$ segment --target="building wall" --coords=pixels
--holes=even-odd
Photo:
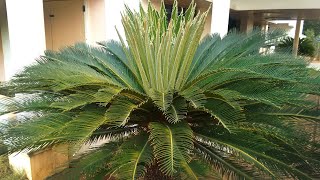
[[[294,38],[295,34],[296,26],[297,21],[295,20],[276,20],[274,21],[270,21],[269,25],[270,31],[278,29],[281,29],[286,31],[288,36]],[[304,35],[303,34],[304,20],[302,20],[301,25],[299,37],[302,38],[306,36]]]
[[[4,64],[4,59],[3,52],[2,43],[1,30],[0,33],[0,81],[4,81],[5,79]]]
[[[72,45],[77,42],[81,42],[85,41],[85,35],[84,14],[82,8],[84,4],[83,0],[71,0],[67,1],[44,1],[44,17],[45,21],[46,41],[47,49],[53,50],[57,50],[62,47]]]
[[[92,44],[96,42],[105,41],[106,39],[106,27],[105,8],[105,1],[103,0],[87,0],[87,4],[86,25],[86,29],[87,31],[86,36],[87,42]]]
[[[29,1],[13,0],[7,0],[5,6],[4,6],[6,10],[0,10],[1,16],[1,31],[3,44],[3,48],[5,63],[5,77],[7,81],[18,72],[24,69],[24,67],[34,63],[36,58],[37,58],[42,54],[45,49],[45,37],[43,15],[43,0],[33,0],[32,4]]]
[[[6,5],[4,0],[0,0],[0,33],[1,39],[0,43],[1,49],[1,54],[2,58],[0,56],[0,63],[2,66],[0,64],[0,68],[2,67],[3,69],[4,70],[0,72],[0,76],[2,80],[8,80],[7,78],[8,74],[8,70],[5,69],[5,67],[7,67],[9,62],[8,61],[10,58],[10,45],[8,27],[7,18]],[[2,59],[2,63],[1,64],[1,59]]]
[[[158,10],[160,10],[161,5],[161,1],[155,0],[151,0],[153,6]],[[142,7],[146,10],[144,11],[147,11],[148,3],[149,0],[141,0]]]
[[[139,10],[140,0],[105,0],[105,4],[106,10],[105,9],[106,25],[106,39],[109,40],[119,40],[118,34],[116,30],[117,29],[120,35],[124,40],[125,38],[125,32],[121,21],[122,17],[121,15],[125,10],[125,5],[127,5],[131,10],[135,11]]]

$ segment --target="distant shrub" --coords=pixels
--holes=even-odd
[[[315,48],[312,41],[308,39],[305,38],[301,38],[299,42],[299,46],[298,55],[305,56],[313,57],[315,53]],[[277,51],[280,52],[292,52],[293,47],[294,39],[290,37],[287,37],[280,41],[279,45],[278,43]]]

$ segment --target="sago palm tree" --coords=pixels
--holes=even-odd
[[[310,179],[319,177],[319,146],[311,137],[311,128],[319,124],[318,115],[313,110],[315,105],[309,95],[318,95],[320,91],[320,73],[310,68],[303,59],[296,59],[288,55],[268,54],[264,55],[259,53],[259,49],[280,37],[279,33],[263,34],[257,31],[247,35],[232,33],[222,39],[216,34],[200,40],[208,12],[195,14],[195,5],[191,4],[187,11],[178,15],[176,1],[172,13],[172,19],[168,23],[164,4],[158,12],[150,4],[146,13],[141,7],[139,13],[126,8],[122,20],[125,32],[125,39],[120,37],[120,42],[103,42],[96,46],[80,44],[56,52],[48,51],[33,65],[27,67],[10,81],[2,85],[2,89],[9,94],[1,99],[2,114],[11,113],[16,114],[16,120],[10,120],[2,126],[1,136],[10,152],[23,151],[32,151],[66,144],[73,157],[67,168],[51,178],[64,179],[226,179]],[[104,138],[105,143],[99,146],[92,146],[86,151],[79,154],[79,149],[85,144],[92,144]]]

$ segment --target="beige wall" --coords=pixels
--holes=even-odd
[[[40,56],[46,48],[45,38],[43,6],[43,0],[33,0],[31,4],[29,1],[13,0],[5,0],[5,6],[0,5],[0,6],[6,8],[1,8],[0,12],[2,41],[3,41],[3,48],[5,63],[5,79],[8,80],[14,76],[17,73],[23,70],[24,67],[34,63],[36,58]]]
[[[3,52],[2,43],[1,30],[0,33],[0,81],[4,81],[5,79],[4,64],[4,59]]]
[[[202,38],[206,37],[206,36],[211,34],[211,25],[212,17],[212,13],[211,9],[209,13],[208,11],[208,14],[205,24],[204,30],[202,36]],[[206,12],[207,10],[207,8],[200,8],[199,10],[202,12]]]
[[[161,5],[161,1],[157,0],[151,0],[153,6],[158,10],[160,10]],[[141,0],[142,7],[143,7],[146,11],[148,6],[148,1],[150,0]]]
[[[81,42],[85,41],[84,13],[83,12],[82,7],[84,4],[83,0],[70,0],[68,1],[45,1],[44,4],[45,28],[46,32],[46,39],[47,49],[56,50],[60,48],[65,46],[72,45],[77,42]],[[52,15],[55,17],[50,17]]]
[[[9,34],[7,18],[6,5],[5,1],[4,0],[0,0],[0,27],[1,41],[0,43],[1,49],[0,51],[3,53],[0,53],[0,55],[2,58],[0,57],[0,65],[1,63],[0,67],[2,71],[0,71],[0,75],[3,80],[4,77],[4,80],[8,80],[8,70],[6,69],[4,69],[8,67],[8,61],[10,58],[10,47]]]
[[[106,40],[106,29],[105,10],[105,1],[103,0],[88,0],[87,3],[87,25],[86,23],[87,29],[87,40],[89,43],[93,43]]]
[[[68,153],[64,150],[66,150],[67,146],[63,146],[58,149],[50,149],[30,155],[30,164],[31,168],[32,180],[42,180],[53,173],[58,169],[56,168],[66,167],[69,158],[68,157]]]
[[[68,167],[69,154],[68,156],[68,146],[63,145],[60,146],[37,152],[29,154],[24,152],[11,154],[9,158],[10,165],[18,172],[25,173],[29,180],[43,180],[47,177],[51,175],[55,172],[60,168]]]

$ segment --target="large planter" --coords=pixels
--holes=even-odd
[[[62,168],[67,166],[68,164],[67,163],[69,158],[68,153],[68,149],[66,145],[62,146],[49,148],[48,149],[35,152],[27,153],[15,153],[10,155],[9,158],[10,165],[14,168],[15,171],[22,172],[26,173],[26,177],[27,176],[29,180],[42,180],[53,173],[57,168]]]

